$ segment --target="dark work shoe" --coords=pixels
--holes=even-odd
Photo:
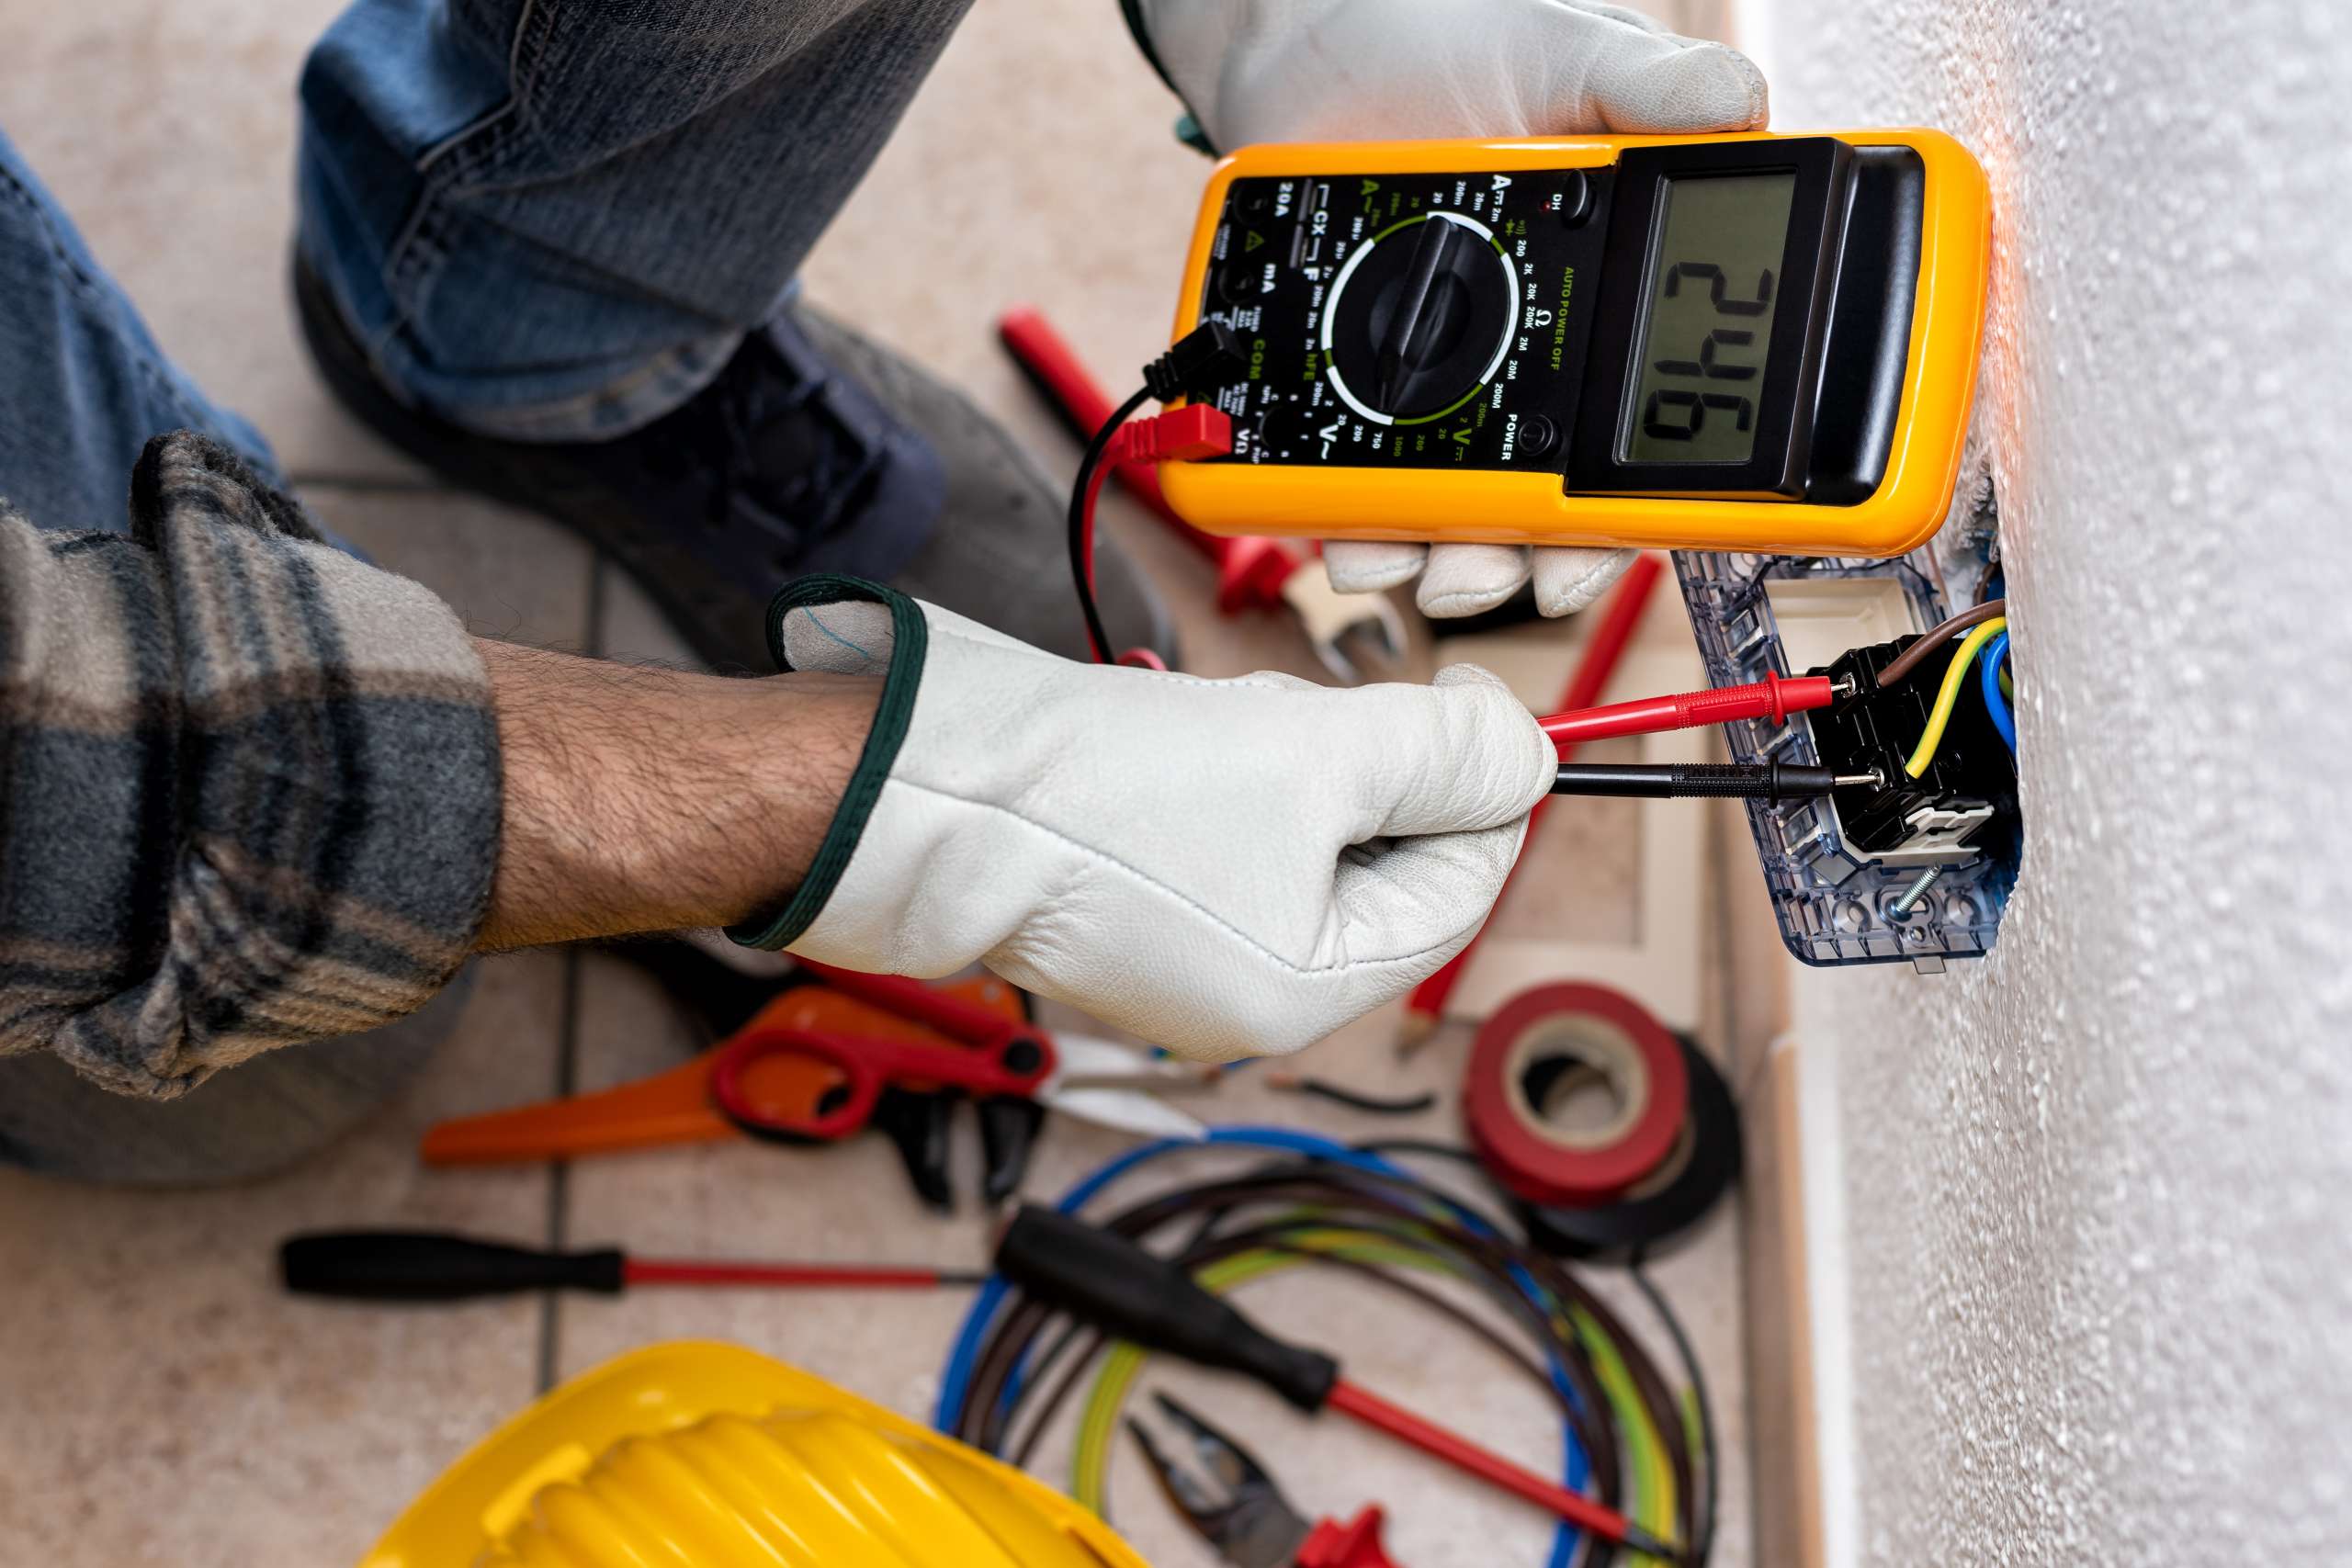
[[[379,380],[320,277],[297,253],[293,286],[303,333],[325,381],[346,408],[380,436],[458,485],[553,518],[582,534],[637,576],[701,659],[717,670],[772,671],[763,618],[774,592],[793,578],[821,570],[873,578],[1042,648],[1080,660],[1088,655],[1067,560],[1065,499],[1006,432],[959,391],[809,306],[793,306],[748,337],[713,382],[676,410],[629,434],[597,442],[533,443],[478,434],[403,400]],[[1142,639],[1174,664],[1174,637],[1163,606],[1134,565],[1105,540],[1098,547],[1097,584],[1107,622],[1124,643]]]

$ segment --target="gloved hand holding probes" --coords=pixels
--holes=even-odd
[[[774,920],[736,933],[848,968],[941,976],[977,961],[1031,990],[1067,1000],[1189,1056],[1225,1058],[1295,1050],[1404,991],[1441,965],[1476,932],[1516,855],[1529,810],[1550,788],[1557,755],[1529,713],[1494,676],[1467,664],[1442,672],[1435,685],[1332,690],[1273,672],[1220,681],[1062,660],[937,608],[850,583],[800,583],[779,603],[779,639],[790,668],[865,676],[880,687],[873,729],[813,874]]]

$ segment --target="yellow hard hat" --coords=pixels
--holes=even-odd
[[[488,1437],[421,1495],[364,1561],[361,1568],[1147,1568],[1143,1562],[1094,1515],[1024,1473],[810,1375],[733,1345],[684,1342],[646,1348],[602,1365],[548,1394]]]

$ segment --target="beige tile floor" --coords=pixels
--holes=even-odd
[[[676,1011],[638,970],[602,954],[537,953],[492,962],[457,1038],[414,1089],[334,1153],[281,1179],[228,1192],[159,1197],[96,1192],[0,1172],[0,1562],[79,1567],[324,1568],[351,1562],[415,1490],[546,1381],[653,1337],[718,1334],[799,1361],[906,1411],[924,1412],[959,1299],[684,1293],[401,1314],[293,1303],[272,1288],[270,1248],[292,1229],[343,1224],[429,1224],[672,1251],[979,1261],[983,1227],[920,1212],[878,1139],[813,1156],[733,1145],[658,1152],[554,1171],[427,1173],[411,1156],[417,1133],[435,1118],[623,1078],[677,1060],[691,1040]],[[484,634],[653,658],[677,648],[634,588],[557,528],[439,491],[341,417],[312,383],[281,298],[295,66],[334,0],[119,0],[98,7],[0,0],[0,118],[145,310],[163,343],[219,397],[255,417],[330,522],[387,563],[442,592]],[[898,137],[808,269],[812,294],[956,377],[1064,468],[1071,457],[994,348],[988,323],[1004,304],[1039,299],[1105,371],[1141,362],[1162,340],[1178,245],[1188,228],[1201,166],[1166,136],[1170,105],[1127,46],[1108,0],[1001,0],[977,8]],[[1272,1455],[1302,1504],[1333,1513],[1388,1502],[1395,1554],[1423,1568],[1537,1560],[1542,1521],[1459,1489],[1374,1439],[1297,1419],[1250,1392],[1159,1371]],[[1469,1348],[1430,1344],[1425,1325],[1388,1303],[1301,1276],[1268,1282],[1252,1298],[1270,1321],[1340,1347],[1365,1382],[1429,1400],[1495,1441],[1543,1455],[1553,1439],[1536,1400]],[[1658,1271],[1701,1343],[1727,1437],[1723,1564],[1747,1562],[1737,1235],[1728,1213]],[[1279,621],[1216,622],[1196,559],[1123,509],[1111,524],[1170,589],[1204,671],[1309,666],[1303,644]],[[1557,909],[1569,934],[1598,941],[1632,927],[1631,818],[1581,807],[1555,813],[1544,863],[1573,868],[1579,897]],[[1462,1045],[1450,1035],[1399,1067],[1388,1049],[1394,1020],[1378,1016],[1317,1048],[1317,1070],[1402,1089],[1443,1088]],[[1129,1462],[1116,1471],[1114,1516],[1162,1568],[1206,1562]],[[1219,1118],[1306,1122],[1345,1135],[1398,1129],[1274,1092],[1245,1076],[1220,1091]],[[1052,1193],[1119,1145],[1109,1134],[1061,1127],[1042,1145],[1030,1190]],[[908,211],[956,241],[910,253],[897,237]],[[1450,1135],[1444,1111],[1406,1130]]]

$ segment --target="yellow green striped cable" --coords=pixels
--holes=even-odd
[[[1115,1437],[1119,1413],[1147,1355],[1131,1342],[1118,1341],[1111,1348],[1091,1389],[1073,1450],[1071,1493],[1084,1506],[1100,1515],[1103,1511],[1108,1459]],[[1198,1270],[1194,1279],[1217,1294],[1263,1274],[1295,1266],[1306,1260],[1290,1251],[1267,1248],[1238,1253]],[[1349,1239],[1360,1233],[1333,1230],[1303,1233],[1295,1238],[1300,1246],[1363,1261],[1428,1267],[1428,1257],[1381,1239],[1371,1243]]]
[[[1699,1402],[1695,1388],[1686,1387],[1681,1391],[1679,1402],[1684,1446],[1692,1459],[1694,1468],[1693,1483],[1702,1496],[1715,1478],[1709,1472],[1704,1430],[1706,1416]],[[1697,1511],[1694,1496],[1694,1519]]]
[[[1940,743],[1957,701],[1964,675],[1983,645],[2007,628],[2007,616],[1996,616],[1969,630],[1948,666],[1920,739],[1905,763],[1905,773],[1915,779],[1924,774]]]
[[[1675,1488],[1663,1438],[1640,1400],[1614,1343],[1588,1314],[1577,1309],[1564,1326],[1555,1307],[1554,1324],[1570,1328],[1586,1346],[1625,1444],[1629,1462],[1627,1516],[1654,1533],[1669,1538],[1675,1533]],[[1121,1412],[1148,1355],[1130,1342],[1119,1341],[1108,1350],[1083,1407],[1072,1455],[1071,1494],[1083,1505],[1100,1515],[1105,1507],[1108,1464]],[[1336,1228],[1303,1233],[1295,1238],[1300,1247],[1363,1261],[1459,1274],[1442,1257],[1399,1246],[1387,1237]],[[1237,1254],[1204,1268],[1194,1276],[1204,1287],[1220,1294],[1250,1280],[1308,1261],[1291,1250],[1268,1248]]]
[[[1616,1344],[1585,1311],[1576,1308],[1571,1319],[1592,1360],[1602,1386],[1626,1433],[1635,1483],[1634,1506],[1626,1509],[1628,1516],[1659,1537],[1671,1540],[1674,1535],[1677,1497],[1671,1466],[1663,1449],[1665,1434],[1658,1432],[1633,1383]]]

